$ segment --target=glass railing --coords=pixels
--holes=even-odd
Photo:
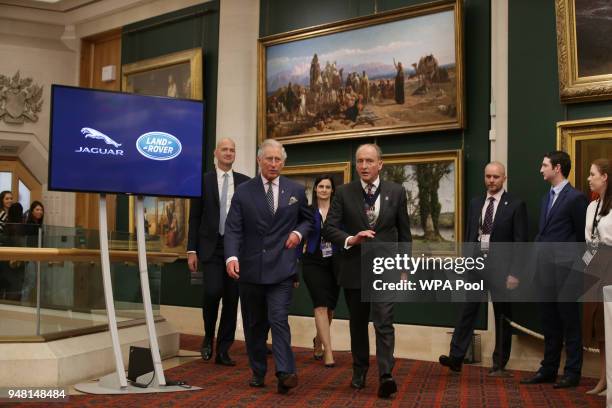
[[[76,228],[14,224],[6,224],[0,238],[0,341],[20,339],[37,341],[106,329],[107,320],[100,262],[98,231]],[[137,257],[135,252],[137,248],[135,234],[113,233],[109,237],[109,247],[111,251],[111,274],[117,321],[120,326],[132,323],[139,323],[144,316]],[[161,265],[172,257],[154,256],[161,246],[158,237],[150,237],[147,241],[149,284],[154,316],[159,316],[161,281]],[[58,251],[47,251],[49,247]]]

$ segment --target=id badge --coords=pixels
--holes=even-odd
[[[591,252],[590,250],[586,250],[582,258],[583,262],[588,266],[594,256]]]
[[[331,257],[333,252],[332,245],[330,242],[323,242],[321,243],[321,247],[322,257],[324,258]]]
[[[481,251],[486,252],[488,252],[489,248],[490,236],[490,234],[484,234],[480,236],[480,247]]]

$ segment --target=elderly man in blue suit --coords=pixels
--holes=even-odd
[[[287,156],[282,144],[272,139],[267,139],[260,146],[256,157],[261,174],[239,186],[233,197],[226,223],[224,240],[227,274],[238,281],[247,350],[253,375],[249,385],[253,387],[263,387],[267,369],[266,344],[268,328],[272,331],[272,347],[278,381],[278,392],[283,394],[297,385],[295,360],[291,346],[291,336],[288,318],[296,269],[297,253],[295,249],[310,231],[314,219],[306,198],[304,187],[280,175]]]
[[[573,254],[570,245],[560,245],[558,251],[549,251],[553,245],[549,244],[546,251],[539,255],[536,283],[539,294],[543,300],[540,306],[544,338],[544,356],[539,370],[534,376],[520,381],[524,384],[555,383],[553,388],[565,388],[578,386],[580,380],[582,364],[582,349],[580,309],[579,304],[563,298],[558,301],[558,296],[561,291],[572,286],[573,277],[571,268],[574,258],[579,258],[580,254]],[[584,235],[586,212],[588,201],[585,195],[571,186],[567,179],[571,169],[571,160],[567,153],[560,151],[553,151],[544,156],[540,171],[545,181],[551,184],[549,192],[542,200],[539,230],[535,242],[551,243],[580,242],[586,240]],[[557,372],[559,368],[562,349],[565,342],[566,359],[563,377],[557,381]]]

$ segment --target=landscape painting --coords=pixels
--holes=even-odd
[[[382,179],[403,185],[406,191],[408,211],[413,241],[417,250],[437,252],[455,252],[461,242],[462,225],[462,187],[461,183],[462,173],[461,151],[455,151],[383,156]]]
[[[293,143],[353,137],[457,128],[463,127],[463,72],[461,42],[460,6],[455,1],[428,7],[418,6],[296,33],[260,39],[259,138],[274,138],[285,143]]]

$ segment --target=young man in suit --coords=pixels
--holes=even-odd
[[[376,336],[376,351],[378,367],[380,376],[378,393],[379,397],[387,398],[397,391],[397,386],[392,376],[394,346],[395,342],[393,322],[393,303],[385,302],[361,302],[361,243],[370,240],[375,242],[404,243],[412,241],[407,208],[406,192],[401,185],[381,180],[379,174],[383,166],[381,149],[375,144],[363,144],[356,150],[356,168],[360,179],[338,187],[326,220],[323,232],[325,238],[344,250],[340,254],[339,284],[343,287],[349,312],[351,344],[351,350],[353,358],[353,372],[351,387],[358,389],[364,388],[369,364],[369,349],[368,326],[371,310]]]
[[[280,175],[286,159],[286,153],[283,145],[272,139],[266,139],[260,147],[257,156],[260,174],[242,185],[234,195],[226,223],[225,246],[226,269],[229,276],[238,281],[248,356],[253,375],[249,385],[253,387],[263,387],[267,369],[266,344],[268,329],[272,332],[272,348],[278,381],[278,392],[283,394],[297,385],[295,360],[291,346],[291,336],[288,318],[296,269],[297,253],[295,249],[312,228],[313,216],[306,199],[304,187]]]
[[[465,242],[476,243],[473,248],[469,246],[468,250],[474,250],[474,256],[481,256],[489,251],[488,243],[526,242],[528,233],[526,205],[523,201],[504,191],[504,183],[507,179],[504,166],[497,162],[491,162],[485,167],[484,176],[486,194],[475,197],[471,201],[468,212]],[[511,317],[511,302],[496,301],[496,295],[515,288],[519,285],[518,268],[510,268],[511,261],[507,258],[511,257],[510,248],[506,246],[495,248],[501,251],[498,255],[492,252],[487,259],[487,272],[483,274],[492,297],[495,320],[495,349],[492,357],[493,365],[489,375],[497,376],[504,375],[504,371],[510,355],[512,335],[511,327],[503,317]],[[449,356],[441,355],[438,362],[454,371],[461,371],[462,363],[471,341],[476,321],[482,301],[469,301],[464,304],[463,313],[453,333]]]
[[[582,364],[582,346],[580,308],[578,302],[556,301],[561,289],[565,290],[572,277],[571,265],[581,254],[572,254],[568,246],[560,246],[563,253],[554,251],[554,245],[549,244],[544,251],[538,254],[538,269],[536,275],[536,283],[538,291],[544,301],[540,305],[544,343],[544,358],[538,371],[534,376],[520,382],[524,384],[552,383],[556,381],[562,349],[565,341],[566,359],[563,377],[554,384],[554,388],[565,388],[578,386],[580,380]],[[539,231],[535,241],[545,243],[584,242],[585,219],[588,201],[585,195],[572,187],[567,179],[571,169],[571,160],[567,153],[560,151],[553,151],[544,156],[540,171],[543,177],[551,186],[548,193],[542,200]],[[567,257],[567,263],[558,261]]]
[[[198,269],[198,262],[202,262],[203,278],[203,301],[202,306],[205,334],[201,349],[201,355],[204,360],[210,360],[213,353],[213,344],[220,300],[223,299],[223,305],[217,338],[215,363],[228,366],[236,365],[227,353],[234,340],[236,327],[238,296],[238,288],[236,282],[228,277],[225,270],[223,239],[226,218],[234,192],[237,186],[250,179],[247,176],[233,171],[232,166],[235,159],[235,144],[230,138],[223,138],[218,142],[214,153],[216,160],[216,169],[204,174],[203,196],[199,199],[191,199],[188,238],[188,267],[192,273]]]

